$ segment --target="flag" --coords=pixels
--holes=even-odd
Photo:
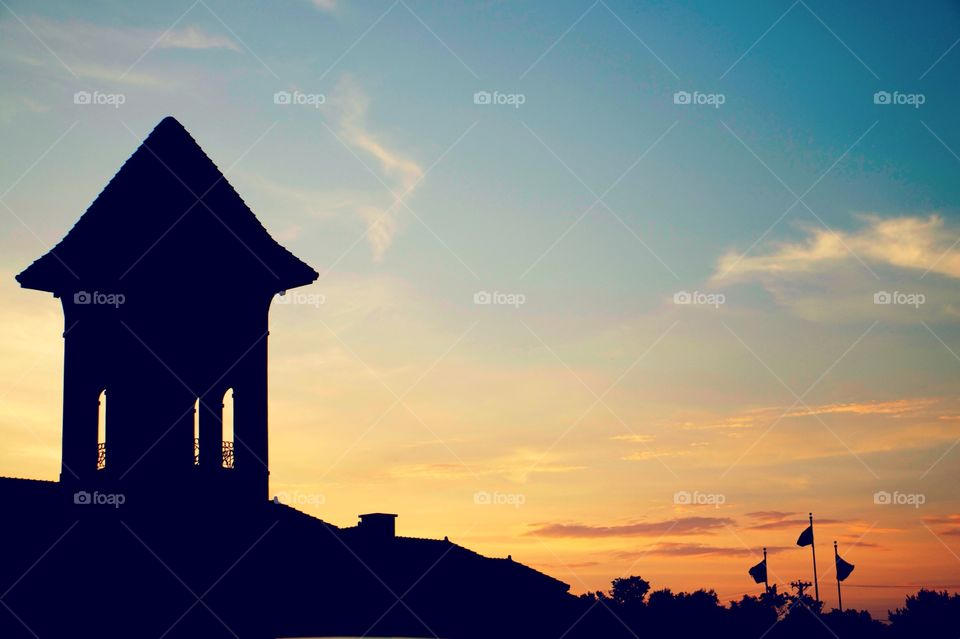
[[[766,558],[759,563],[749,569],[749,573],[756,583],[765,583],[767,579],[767,573]]]
[[[855,566],[847,562],[838,555],[836,557],[836,572],[838,581],[844,581],[852,572]]]
[[[813,528],[812,524],[801,533],[797,540],[797,545],[801,547],[808,546],[813,544]]]

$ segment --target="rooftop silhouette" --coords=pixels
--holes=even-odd
[[[472,637],[504,632],[507,618],[488,614],[502,591],[523,590],[527,599],[499,606],[521,637],[543,626],[547,608],[560,610],[574,600],[566,584],[511,560],[485,558],[450,541],[397,537],[396,514],[369,513],[354,527],[337,527],[269,498],[267,355],[269,305],[277,294],[315,281],[319,274],[275,241],[178,120],[168,116],[152,131],[62,240],[16,277],[22,287],[48,292],[60,300],[64,314],[63,448],[60,482],[0,478],[0,493],[9,523],[0,530],[0,544],[18,550],[16,558],[0,567],[0,577],[11,587],[2,599],[10,614],[1,621],[2,636],[62,634],[96,626],[99,636],[265,637],[334,634]],[[225,404],[233,402],[232,424],[226,420]]]

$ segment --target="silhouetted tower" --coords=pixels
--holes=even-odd
[[[60,299],[65,316],[63,446],[61,482],[82,485],[109,484],[127,492],[179,498],[212,490],[223,496],[268,498],[267,342],[269,305],[277,293],[314,282],[318,274],[272,239],[233,188],[178,121],[169,116],[159,123],[59,244],[17,276],[22,287],[50,292]]]

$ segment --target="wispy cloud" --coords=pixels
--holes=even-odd
[[[0,95],[0,122],[9,122],[16,113],[23,112],[46,113],[52,109],[49,105],[42,103],[29,96],[19,95]]]
[[[620,458],[626,461],[646,461],[669,457],[684,457],[694,454],[697,448],[710,444],[706,442],[686,442],[670,448],[661,446],[653,447],[648,445],[656,439],[654,435],[635,434],[629,435],[618,435],[610,438],[615,441],[625,441],[630,443],[641,444],[642,448],[629,453]]]
[[[178,30],[172,30],[163,35],[159,41],[157,46],[161,48],[202,49],[228,49],[234,51],[240,51],[239,46],[231,39],[224,35],[207,33],[195,26],[189,26]]]
[[[923,522],[929,526],[937,527],[939,535],[954,536],[960,536],[960,513],[950,513],[948,514],[923,517]]]
[[[754,549],[739,547],[714,546],[695,543],[663,542],[647,548],[630,551],[617,551],[613,553],[614,557],[621,560],[633,560],[645,556],[690,557],[716,556],[721,557],[739,557],[756,556],[760,554]],[[774,554],[788,549],[787,547],[775,546],[766,546],[768,554]]]
[[[349,152],[354,153],[384,184],[374,184],[369,189],[354,188],[320,189],[307,185],[281,182],[263,175],[237,171],[247,188],[270,197],[271,207],[275,208],[278,201],[291,217],[306,220],[310,218],[349,220],[352,225],[358,217],[366,227],[366,238],[375,262],[381,262],[400,229],[405,200],[416,190],[424,173],[420,164],[372,128],[368,121],[371,100],[361,86],[349,75],[344,75],[329,94],[324,108],[329,115],[330,129],[337,138],[331,142],[346,154],[350,164],[359,166]],[[337,142],[347,147],[350,151],[343,150]],[[369,183],[369,176],[365,175],[365,182]]]
[[[811,415],[834,414],[872,415],[884,415],[897,416],[918,411],[928,407],[939,401],[932,398],[912,398],[883,401],[838,403],[816,406],[794,411],[787,413],[787,417],[801,417]]]
[[[853,231],[833,231],[821,228],[810,229],[802,241],[775,244],[762,254],[744,254],[732,250],[720,257],[713,276],[713,280],[748,278],[752,276],[817,272],[857,257],[868,262],[924,272],[928,270],[953,278],[960,278],[960,252],[951,249],[958,236],[957,230],[948,228],[940,215],[885,218],[871,214],[859,216],[864,225]]]
[[[617,435],[610,438],[615,441],[625,441],[633,443],[648,443],[654,441],[655,437],[654,435],[636,434],[631,434],[627,435]]]
[[[541,537],[597,538],[616,537],[664,536],[671,535],[679,536],[703,534],[712,534],[733,524],[733,520],[725,517],[686,517],[650,522],[637,522],[613,525],[595,525],[576,523],[545,523],[535,524],[535,528],[526,534]]]
[[[853,402],[841,402],[821,404],[812,404],[796,409],[790,409],[780,406],[755,407],[733,415],[717,417],[710,416],[697,420],[686,420],[680,424],[680,429],[697,431],[728,430],[737,430],[768,426],[772,421],[785,418],[802,418],[820,415],[837,414],[856,416],[881,416],[895,418],[921,412],[944,403],[942,398],[920,397],[883,400],[868,400]],[[944,420],[952,418],[952,415],[938,415],[938,419]]]
[[[458,461],[400,465],[391,470],[391,475],[395,477],[436,479],[447,480],[486,476],[501,477],[519,483],[526,482],[532,474],[556,474],[567,473],[583,470],[584,466],[567,463],[555,455],[542,456],[534,451],[528,450],[517,450],[505,455],[462,463]]]
[[[680,449],[671,449],[656,448],[658,449],[641,450],[630,453],[621,458],[626,461],[645,461],[654,460],[667,457],[686,457],[691,455],[695,452],[693,448],[688,450]]]
[[[745,513],[746,516],[761,521],[779,521],[799,514],[795,512],[773,511],[757,511]]]
[[[188,25],[168,30],[114,26],[74,20],[58,21],[36,16],[24,16],[24,21],[34,34],[12,17],[0,21],[0,35],[10,51],[37,52],[32,55],[19,54],[11,56],[13,60],[32,69],[34,75],[40,68],[57,75],[74,73],[83,80],[138,86],[156,87],[170,85],[176,77],[172,74],[162,77],[131,67],[141,60],[149,59],[151,50],[217,50],[240,51],[240,46],[225,34],[210,32],[196,25]],[[53,57],[44,50],[38,51],[37,37],[58,57]]]
[[[800,513],[794,513],[775,511],[759,511],[746,514],[758,522],[747,526],[746,525],[745,530],[775,530],[795,528],[799,532],[803,530],[809,523],[809,518],[798,516]],[[844,523],[842,520],[823,518],[817,518],[815,523],[819,525],[830,525]]]
[[[312,5],[316,8],[322,11],[327,12],[332,12],[336,10],[338,6],[338,0],[311,0]]]
[[[387,206],[371,204],[358,205],[356,210],[367,225],[367,237],[375,261],[381,261],[394,239],[399,227],[398,216],[403,207],[403,202],[415,189],[424,173],[424,169],[413,159],[397,149],[371,128],[367,121],[370,100],[358,83],[350,75],[345,75],[337,84],[330,101],[330,106],[335,113],[338,124],[338,134],[343,141],[369,158],[375,160],[387,180],[394,182],[389,189],[396,195]]]
[[[196,25],[188,25],[168,30],[131,27],[122,27],[78,21],[58,21],[45,18],[28,16],[23,19],[37,35],[56,51],[62,50],[79,52],[111,49],[117,54],[127,55],[134,52],[138,55],[152,46],[171,49],[225,49],[240,52],[240,46],[225,34],[211,33]],[[23,25],[11,18],[0,21],[0,28],[4,33],[21,34],[24,30]]]

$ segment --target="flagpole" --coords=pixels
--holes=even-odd
[[[838,602],[838,607],[840,612],[843,612],[842,600],[839,573],[837,573],[837,580]],[[837,542],[835,539],[834,543],[835,557],[835,564],[839,558],[837,547]]]
[[[817,575],[815,545],[815,537],[813,529],[813,518],[812,511],[809,515],[809,520],[811,532],[811,545],[813,560],[815,595],[815,599],[818,603],[820,601]]]
[[[765,581],[764,579],[765,587],[765,594],[769,593],[768,574],[769,573],[767,561],[767,551],[766,547],[763,547],[764,565],[764,573]]]

